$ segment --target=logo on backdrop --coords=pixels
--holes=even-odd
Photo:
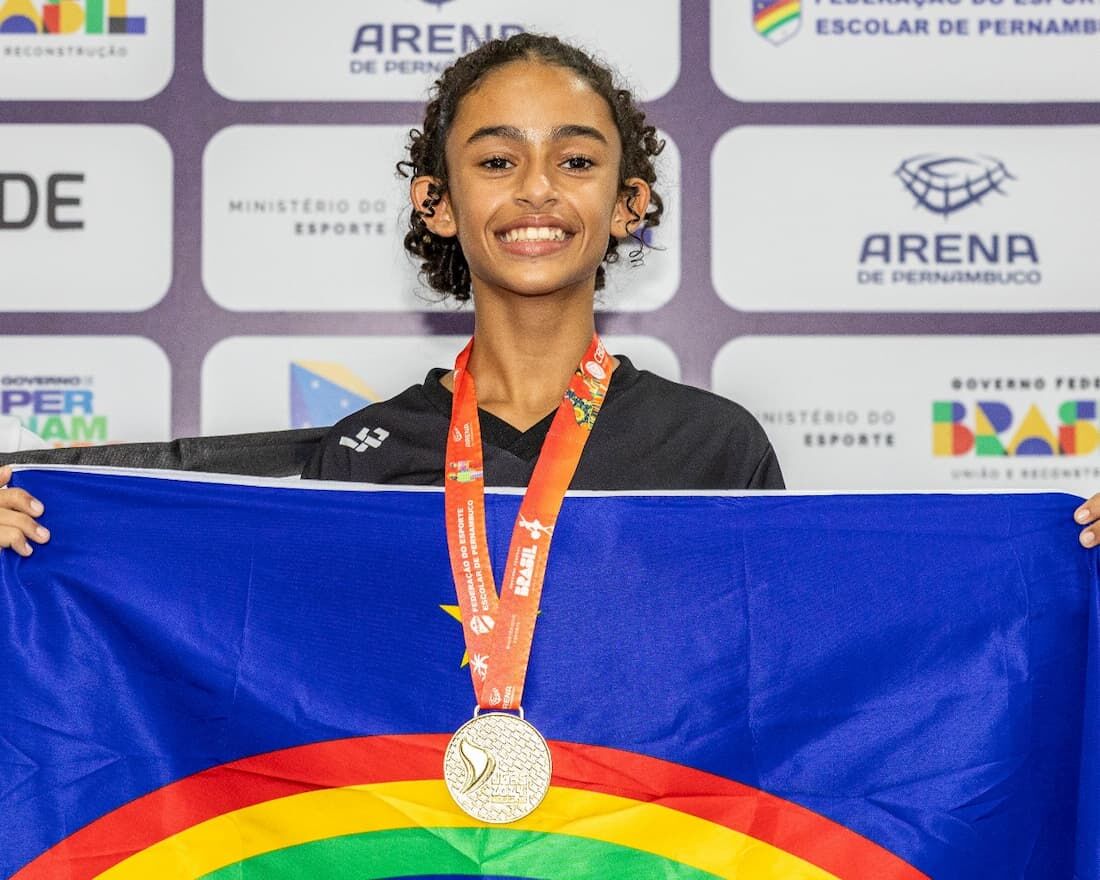
[[[978,204],[989,194],[1005,194],[1003,187],[1005,180],[1015,180],[1001,160],[990,157],[919,155],[903,161],[895,173],[920,206],[934,213],[947,217],[960,210]]]
[[[933,401],[933,454],[939,457],[960,457],[1079,456],[1096,454],[1100,447],[1100,423],[1097,397],[1100,390],[1100,375],[1085,377],[966,379],[954,379],[950,398]]]
[[[378,399],[378,394],[349,369],[340,363],[317,361],[297,361],[290,364],[290,392],[291,428],[306,428],[332,425]],[[373,446],[380,445],[361,438],[360,442]]]
[[[986,285],[993,288],[1040,284],[1042,279],[1039,249],[1035,237],[1025,231],[1001,229],[992,225],[995,214],[970,209],[989,206],[991,200],[1008,196],[1005,183],[1016,180],[1002,160],[987,156],[948,153],[917,155],[904,159],[893,173],[903,184],[901,191],[917,199],[913,207],[940,217],[949,225],[957,214],[964,212],[972,225],[964,229],[948,227],[941,231],[923,231],[897,223],[894,228],[865,235],[860,244],[856,277],[860,285],[897,285],[917,287],[929,285]]]
[[[286,221],[282,228],[294,237],[375,238],[387,235],[387,200],[368,196],[323,198],[291,196],[252,198],[229,198],[226,202],[226,213],[232,217],[250,218],[262,223],[271,217]]]
[[[493,39],[503,39],[525,31],[524,25],[515,22],[445,19],[430,22],[402,21],[373,22],[361,24],[356,28],[352,41],[348,69],[351,75],[439,75],[456,58]],[[452,0],[422,0],[422,2],[436,7],[442,16],[445,5]]]
[[[97,411],[93,377],[76,375],[54,376],[9,374],[0,376],[0,415],[11,415],[19,418],[25,427],[56,447],[82,446],[112,442],[107,414]]]
[[[27,229],[37,224],[58,231],[84,229],[84,218],[82,199],[85,173],[73,171],[36,176],[24,172],[0,171],[0,231]]]
[[[801,27],[801,0],[753,0],[752,11],[752,20],[755,31],[774,45],[780,45],[796,35]]]
[[[995,479],[1070,479],[1091,480],[1100,475],[1100,468],[1083,467],[1084,459],[1100,457],[1100,373],[1094,376],[955,377],[948,393],[931,403],[933,457],[956,461],[955,478],[978,476]]]
[[[147,17],[129,15],[127,0],[42,0],[38,3],[31,0],[8,0],[0,10],[0,35],[42,36],[59,35],[119,36],[130,35],[145,35],[147,28]],[[63,52],[57,54],[88,54],[80,52]]]
[[[0,100],[145,100],[166,87],[174,67],[175,5],[171,0],[0,0]]]
[[[784,408],[755,410],[754,414],[770,433],[797,431],[801,446],[814,449],[891,450],[896,446],[896,413],[890,409],[843,407],[816,407],[812,408]]]

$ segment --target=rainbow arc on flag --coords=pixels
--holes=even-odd
[[[12,880],[44,880],[63,874],[73,880],[185,880],[275,876],[322,876],[334,880],[493,872],[493,876],[560,877],[563,863],[575,863],[569,877],[656,876],[687,879],[743,876],[781,876],[795,880],[827,880],[874,868],[875,877],[920,880],[925,876],[876,844],[810,811],[736,782],[628,751],[560,742],[551,744],[560,767],[546,801],[530,817],[506,826],[486,826],[459,811],[439,777],[446,735],[393,735],[321,742],[237,761],[201,772],[127,804],[76,832],[17,873]]]

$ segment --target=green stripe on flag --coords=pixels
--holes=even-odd
[[[380,880],[395,877],[414,877],[428,874],[516,876],[536,880],[604,880],[610,877],[660,877],[664,880],[716,880],[714,875],[648,852],[596,840],[560,834],[489,828],[414,828],[340,836],[277,850],[233,863],[208,874],[201,880],[299,880],[304,877],[332,880]]]

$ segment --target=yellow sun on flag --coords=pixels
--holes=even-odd
[[[456,605],[444,605],[440,604],[440,609],[461,624],[461,613],[460,606]],[[469,661],[468,651],[464,651],[461,663],[460,668],[468,666]]]
[[[459,605],[448,605],[442,604],[438,607],[456,621],[461,624],[461,610]],[[466,667],[469,663],[469,656],[468,651],[464,651],[460,666],[460,668]],[[542,613],[540,608],[536,613],[536,618]]]

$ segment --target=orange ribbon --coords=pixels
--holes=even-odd
[[[609,356],[597,334],[572,377],[548,432],[513,527],[502,592],[498,596],[490,563],[485,529],[483,453],[474,382],[467,369],[473,341],[457,356],[453,376],[454,393],[446,456],[445,497],[448,546],[477,702],[482,709],[517,709],[520,705],[552,536],[561,505],[607,390],[612,370]]]

